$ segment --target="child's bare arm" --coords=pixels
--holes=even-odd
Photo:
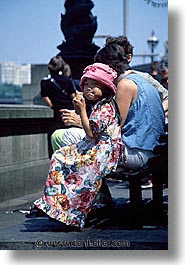
[[[78,97],[76,97],[73,99],[73,103],[75,108],[79,114],[81,118],[82,125],[86,133],[86,134],[89,138],[93,138],[93,134],[91,129],[89,120],[87,114],[86,109],[86,105],[84,97],[81,94],[78,100]]]

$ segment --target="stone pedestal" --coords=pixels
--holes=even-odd
[[[0,202],[4,201],[40,191],[44,187],[49,168],[50,161],[49,157],[48,148],[49,136],[51,132],[53,124],[53,112],[50,108],[42,106],[7,105],[0,105],[0,158]]]
[[[59,55],[70,65],[72,72],[72,79],[80,79],[82,75],[84,69],[87,65],[92,64],[95,55],[97,51],[100,47],[96,45],[92,42],[93,37],[97,29],[97,17],[92,15],[91,10],[94,6],[93,2],[90,0],[75,0],[77,1],[66,0],[64,6],[66,10],[66,14],[61,14],[61,29],[64,35],[65,39],[62,44],[58,45],[57,47],[60,51]]]

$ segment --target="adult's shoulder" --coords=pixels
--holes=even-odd
[[[123,78],[122,81],[121,79],[117,85],[116,100],[119,105],[120,100],[121,101],[122,101],[121,105],[124,102],[130,102],[127,104],[132,104],[135,100],[137,98],[138,88],[137,83],[131,79],[127,78]]]
[[[122,79],[117,83],[117,87],[118,89],[120,88],[124,88],[125,90],[129,90],[135,88],[136,86],[135,82],[131,79],[130,80],[129,76],[126,77]]]

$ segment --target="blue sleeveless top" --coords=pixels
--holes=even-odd
[[[128,115],[122,128],[122,139],[125,144],[130,148],[138,148],[144,150],[153,150],[156,145],[160,145],[159,140],[160,135],[165,134],[164,128],[165,124],[165,117],[164,112],[160,98],[157,89],[150,84],[147,80],[140,76],[136,74],[130,74],[123,78],[126,78],[132,80],[135,82],[138,88],[138,95],[135,101],[130,107],[129,112],[128,110]]]

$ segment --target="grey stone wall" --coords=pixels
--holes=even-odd
[[[49,137],[54,129],[53,112],[50,108],[43,106],[6,105],[0,105],[0,180],[0,202],[15,198],[28,194],[39,191],[44,187],[46,177],[48,172],[50,160],[48,150]]]

